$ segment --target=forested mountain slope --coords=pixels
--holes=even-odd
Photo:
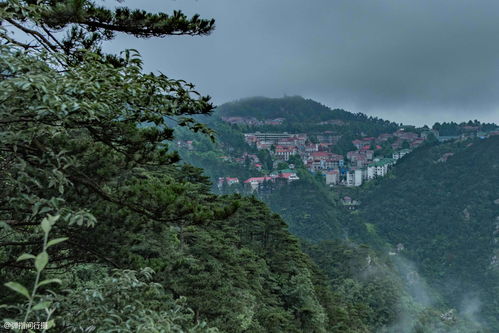
[[[455,166],[451,164],[460,152],[465,154],[476,148],[473,159],[481,159],[482,153],[488,161],[482,160],[473,166],[489,174],[496,172],[490,159],[497,143],[493,137],[487,140],[479,141],[468,140],[460,143],[430,144],[417,149],[393,168],[386,177],[373,180],[358,188],[330,188],[324,184],[324,178],[297,165],[297,174],[300,179],[284,186],[270,185],[256,195],[275,212],[280,214],[289,226],[291,232],[306,241],[304,248],[324,272],[333,291],[340,294],[343,300],[338,302],[346,311],[341,317],[358,331],[405,332],[477,332],[494,323],[476,317],[476,306],[483,300],[477,297],[478,291],[468,293],[473,302],[463,304],[462,291],[454,300],[452,291],[444,291],[425,270],[419,270],[419,263],[412,254],[410,247],[419,254],[433,271],[445,271],[448,266],[441,267],[439,260],[433,260],[432,248],[426,250],[420,246],[414,246],[408,239],[434,244],[443,238],[434,232],[418,232],[417,225],[413,225],[411,231],[391,217],[405,214],[406,219],[432,216],[431,210],[428,206],[423,214],[414,205],[414,198],[420,201],[428,199],[428,195],[412,190],[410,202],[405,199],[407,183],[426,194],[434,190],[433,182],[444,179],[444,184],[451,183],[450,187],[442,186],[438,195],[446,198],[441,206],[454,208],[446,199],[453,194],[446,193],[448,188],[452,191],[460,191],[455,186],[461,172],[447,173],[446,168],[458,168],[463,172],[469,172],[470,164]],[[254,150],[242,140],[242,132],[259,129],[240,125],[229,125],[216,118],[211,122],[215,129],[219,129],[219,142],[214,145],[199,137],[183,136],[184,140],[194,138],[192,151],[181,151],[187,160],[204,168],[214,181],[222,174],[240,177],[256,176],[258,171],[249,164],[238,164],[221,160],[218,156],[225,154],[249,152],[263,156],[260,151]],[[455,246],[466,248],[466,237],[475,237],[471,243],[480,243],[481,231],[452,229],[457,234],[451,238]],[[360,209],[350,210],[340,202],[344,195],[350,195],[361,202]],[[460,268],[470,275],[479,274],[468,269],[469,257],[460,261]],[[440,172],[440,176],[430,181],[426,175],[420,175],[424,168],[433,172]],[[469,183],[461,184],[473,192],[482,186],[473,187],[471,179],[482,172],[475,169]],[[448,274],[446,283],[460,289],[452,276]],[[484,201],[469,202],[475,209],[480,210]],[[494,191],[492,181],[484,191],[490,194]],[[445,230],[435,222],[430,224],[439,230]],[[356,296],[352,299],[347,294],[355,290]],[[399,232],[403,239],[390,237]],[[489,287],[497,286],[497,282],[490,280]],[[343,125],[343,131],[348,131],[348,125]],[[242,115],[250,114],[250,110],[246,110]],[[392,188],[397,188],[400,192],[392,192]],[[397,250],[399,244],[406,248]],[[488,205],[489,210],[497,207]],[[371,249],[360,245],[368,244]],[[407,261],[406,256],[415,262]],[[492,176],[488,180],[497,179]],[[354,299],[354,304],[348,304]]]
[[[143,37],[175,35],[204,35],[212,31],[214,22],[176,12],[171,16],[124,8],[112,10],[100,6],[93,1],[12,1],[0,3],[0,243],[0,318],[4,328],[41,321],[50,332],[331,332],[344,319],[335,314],[346,311],[317,268],[301,250],[297,239],[288,232],[286,224],[260,201],[235,195],[220,196],[210,192],[210,184],[199,169],[179,164],[179,155],[167,146],[175,139],[170,120],[189,130],[210,135],[210,129],[193,119],[192,115],[209,114],[213,107],[208,97],[199,95],[189,83],[142,71],[143,61],[134,50],[117,55],[103,54],[101,42],[112,38],[118,30]],[[35,37],[34,45],[26,45],[3,28],[7,21]],[[66,27],[68,34],[62,42],[56,39]]]
[[[468,141],[423,147],[404,157],[388,178],[384,179],[361,195],[362,204],[361,215],[363,219],[373,225],[378,236],[387,240],[394,248],[399,244],[403,245],[403,255],[414,261],[419,268],[421,274],[455,306],[463,311],[471,307],[477,316],[487,320],[495,329],[499,328],[499,307],[498,303],[499,267],[497,257],[499,253],[498,241],[499,231],[499,136],[483,140]]]
[[[332,131],[341,137],[335,148],[338,153],[345,153],[352,148],[351,141],[360,135],[371,136],[376,136],[382,133],[395,131],[398,127],[396,123],[359,113],[354,113],[339,109],[332,109],[313,100],[304,98],[300,96],[287,96],[280,98],[254,97],[243,99],[218,106],[215,111],[215,117],[211,120],[217,122],[228,117],[241,117],[245,119],[234,127],[241,131],[246,132],[258,130],[262,132],[317,133],[328,131]],[[256,126],[243,121],[248,118],[253,118],[264,121],[281,117],[282,123],[270,125],[264,123]]]

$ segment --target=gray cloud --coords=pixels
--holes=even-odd
[[[297,94],[316,99],[331,107],[342,107],[351,111],[379,115],[391,120],[421,124],[441,120],[456,120],[475,119],[499,122],[499,44],[496,39],[499,34],[499,2],[490,0],[418,0],[363,0],[248,0],[244,1],[224,0],[143,1],[127,0],[126,5],[157,11],[162,10],[182,9],[189,14],[198,13],[205,17],[215,17],[217,28],[209,37],[174,37],[163,39],[132,41],[130,37],[120,36],[110,47],[115,50],[130,47],[139,49],[145,58],[148,70],[159,70],[173,77],[183,78],[196,84],[200,90],[213,96],[216,103],[253,95],[277,96]]]

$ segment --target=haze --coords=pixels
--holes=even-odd
[[[133,37],[121,36],[108,47],[115,51],[125,48],[135,48],[142,52],[149,71],[160,71],[172,77],[185,79],[197,85],[199,91],[212,96],[216,104],[253,95],[276,97],[287,95],[300,95],[317,100],[333,108],[338,107],[354,112],[361,112],[399,122],[421,125],[441,121],[462,121],[472,119],[499,123],[499,44],[496,40],[499,30],[499,2],[483,0],[399,1],[380,0],[374,1],[337,0],[333,1],[263,0],[240,1],[228,0],[138,1],[132,0],[124,3],[131,7],[170,12],[174,9],[180,9],[190,15],[198,12],[203,18],[216,18],[216,30],[208,37],[170,37],[166,39],[136,40],[132,43]],[[114,6],[120,4],[107,0],[107,4]]]

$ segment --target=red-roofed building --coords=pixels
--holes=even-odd
[[[413,148],[417,147],[423,143],[424,141],[424,139],[422,138],[419,138],[415,139],[415,140],[411,142],[410,147]]]
[[[312,152],[310,155],[312,159],[317,160],[326,160],[331,158],[333,154],[328,152],[318,151],[316,152]]]
[[[262,177],[252,177],[244,181],[244,185],[245,184],[248,186],[250,186],[251,191],[257,191],[260,185],[266,181],[274,181],[274,177],[264,176]]]
[[[347,159],[353,162],[354,161],[358,158],[357,157],[361,156],[361,154],[357,151],[351,151],[347,152]]]
[[[275,149],[275,155],[277,159],[285,160],[286,161],[288,160],[290,156],[295,155],[297,152],[297,148],[294,146],[287,146],[278,145]]]
[[[327,185],[335,185],[339,183],[339,171],[337,170],[331,170],[333,171],[329,171],[325,172],[325,180]]]
[[[416,133],[410,132],[406,132],[402,130],[400,130],[396,132],[395,131],[394,136],[401,138],[399,139],[408,140],[410,140],[411,141],[416,139],[420,136]]]
[[[237,184],[239,183],[239,179],[234,177],[222,177],[218,178],[218,186],[220,189],[223,185],[225,183],[230,186],[230,185]]]
[[[273,179],[272,177],[268,176],[264,176],[260,177],[252,177],[244,181],[244,183],[253,183],[251,182],[263,183],[265,181],[272,181]]]
[[[299,177],[295,174],[297,173],[291,172],[287,172],[285,173],[279,173],[279,178],[283,178],[288,180],[288,182],[295,181],[295,180],[299,180]]]
[[[363,141],[359,140],[353,140],[352,143],[357,149],[360,149],[364,143]]]
[[[312,152],[317,152],[318,150],[319,145],[317,144],[310,144],[305,146],[305,152],[311,153]]]

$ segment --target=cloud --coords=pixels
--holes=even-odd
[[[142,1],[126,1],[127,5],[153,10],[183,9],[188,14],[198,13],[205,17],[215,17],[217,28],[209,37],[176,37],[135,42],[132,46],[142,51],[150,70],[160,70],[167,74],[192,81],[203,91],[212,95],[217,103],[253,95],[277,96],[298,94],[317,99],[332,107],[343,107],[352,111],[379,115],[398,121],[420,123],[424,121],[478,119],[499,122],[499,45],[496,41],[499,25],[496,14],[499,9],[499,2],[490,0],[419,0],[382,0],[372,1],[350,0],[260,0],[242,1],[224,0]],[[120,37],[111,47],[117,49],[130,46],[130,37]]]

